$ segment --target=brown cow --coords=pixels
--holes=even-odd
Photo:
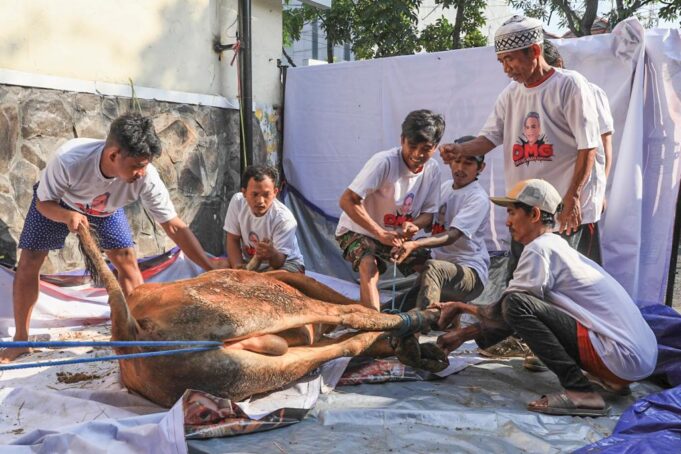
[[[115,277],[106,265],[88,231],[81,226],[79,235],[83,252],[91,261],[88,268],[102,280],[108,292],[112,324],[112,340],[210,340],[223,342],[223,348],[202,352],[119,361],[122,381],[126,387],[163,406],[171,407],[189,387],[236,401],[261,393],[277,389],[298,379],[325,362],[338,357],[363,355],[388,356],[395,354],[406,364],[438,372],[447,366],[447,356],[433,344],[419,344],[413,334],[398,338],[390,335],[410,324],[414,330],[426,331],[438,321],[439,309],[409,313],[409,321],[397,315],[381,314],[363,307],[312,279],[298,273],[278,272],[260,274],[242,270],[215,270],[195,278],[160,284],[146,284],[137,288],[127,302]],[[342,325],[361,331],[336,339],[322,336],[330,325]],[[140,348],[122,348],[114,350],[120,354],[144,351]]]

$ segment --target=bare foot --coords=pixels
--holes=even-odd
[[[563,402],[557,399],[551,399],[555,396],[559,396],[560,393],[544,396],[539,399],[528,403],[528,410],[552,414],[580,414],[579,410],[602,410],[606,408],[606,404],[602,397],[597,392],[582,392],[571,390],[565,390],[564,393],[570,401]],[[554,400],[553,405],[550,401]]]
[[[624,384],[611,382],[606,379],[596,376],[588,372],[584,372],[587,378],[596,388],[608,393],[614,394],[620,396],[626,396],[631,394],[631,390],[628,384]]]
[[[25,348],[6,348],[0,351],[0,364],[4,364],[9,363],[13,361],[22,356],[32,353],[32,349],[24,347]]]

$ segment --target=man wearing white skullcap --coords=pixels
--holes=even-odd
[[[542,23],[535,19],[514,15],[498,29],[495,35],[495,47],[497,58],[507,76],[513,80],[498,97],[494,109],[476,139],[463,144],[448,144],[441,146],[441,156],[446,163],[457,153],[468,155],[483,155],[502,144],[505,161],[505,179],[507,191],[518,182],[532,178],[541,178],[551,183],[563,197],[564,211],[558,216],[559,232],[576,249],[583,231],[595,230],[602,211],[603,198],[602,191],[596,191],[595,153],[600,141],[599,126],[595,100],[587,80],[577,72],[553,68],[545,62],[542,52],[543,34]],[[512,270],[515,266],[523,246],[514,242],[512,246]],[[590,255],[597,263],[601,257]]]
[[[442,159],[447,163],[458,153],[465,155],[483,155],[503,144],[505,181],[507,192],[521,181],[540,177],[547,181],[561,193],[564,209],[557,215],[558,227],[557,231],[570,245],[600,265],[600,250],[589,246],[589,241],[579,242],[590,237],[598,244],[598,226],[603,204],[603,191],[598,190],[605,177],[596,165],[596,150],[600,143],[599,126],[596,102],[587,80],[577,72],[553,68],[545,61],[542,50],[544,36],[541,21],[514,15],[495,32],[495,49],[497,58],[507,76],[513,80],[498,97],[494,109],[477,138],[464,144],[447,144],[440,147]],[[507,279],[513,276],[524,247],[520,242],[512,240]],[[541,371],[546,367],[532,355],[527,355],[524,366],[530,370]]]

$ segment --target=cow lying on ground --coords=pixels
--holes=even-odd
[[[108,292],[112,324],[112,341],[146,340],[215,340],[223,342],[223,348],[202,352],[119,361],[122,381],[126,387],[163,406],[171,407],[189,387],[236,401],[285,386],[310,372],[325,362],[338,357],[363,355],[379,357],[395,355],[406,364],[432,371],[440,371],[448,365],[446,355],[433,344],[419,344],[415,336],[404,332],[426,331],[438,321],[439,309],[412,312],[407,316],[381,314],[363,307],[316,281],[301,274],[282,272],[260,274],[242,270],[215,270],[195,278],[160,284],[146,284],[137,288],[127,301],[115,277],[106,265],[89,232],[81,226],[79,236],[89,269],[103,282]],[[323,336],[329,327],[341,325],[361,331],[333,339]],[[141,352],[142,348],[115,348],[118,354]]]

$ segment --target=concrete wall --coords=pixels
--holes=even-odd
[[[212,49],[213,37],[219,35],[222,43],[234,43],[237,29],[238,0],[3,0],[0,4],[0,68],[31,73],[123,84],[128,84],[130,79],[138,86],[222,96],[232,100],[237,98],[236,65],[229,66],[233,53],[226,50],[221,61]],[[256,104],[276,105],[280,103],[280,86],[277,60],[281,54],[281,0],[253,0],[252,5],[253,60],[253,93]]]
[[[0,261],[12,264],[17,258],[17,244],[32,197],[32,187],[39,179],[40,172],[61,144],[75,137],[105,138],[112,120],[122,113],[137,109],[152,118],[163,147],[162,155],[153,161],[169,191],[178,215],[190,226],[206,250],[217,255],[224,252],[222,228],[229,200],[240,184],[239,167],[239,110],[146,100],[134,102],[130,99],[54,90],[0,85]],[[158,225],[153,223],[138,202],[125,208],[133,232],[139,256],[155,255],[174,245]],[[75,235],[69,235],[64,249],[51,252],[42,271],[49,272],[83,267]],[[254,157],[257,163],[267,160],[267,142],[256,126],[254,133]],[[254,125],[268,120],[254,117]]]

